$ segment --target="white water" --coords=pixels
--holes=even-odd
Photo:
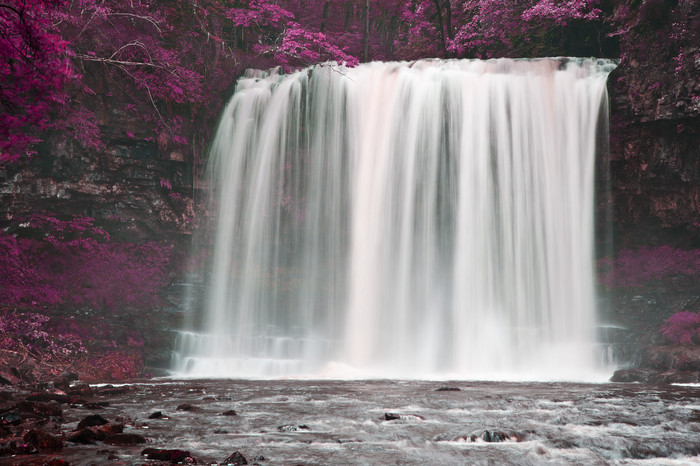
[[[198,327],[181,333],[176,372],[197,377],[250,377],[316,374],[330,367],[346,367],[349,373],[383,377],[532,378],[582,379],[600,369],[596,354],[593,252],[594,178],[599,120],[607,125],[605,80],[613,64],[595,60],[544,59],[529,61],[424,61],[413,63],[372,63],[352,69],[324,65],[286,76],[251,73],[241,80],[222,118],[211,152],[211,178],[218,211],[210,296]]]

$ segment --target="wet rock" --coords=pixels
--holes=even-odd
[[[92,389],[89,385],[84,383],[80,383],[68,388],[65,392],[69,395],[78,396],[89,397],[93,396],[94,393]]]
[[[670,370],[656,375],[653,379],[654,383],[667,384],[696,383],[700,383],[700,372],[696,371],[692,371]]]
[[[36,429],[32,429],[26,433],[23,437],[24,442],[32,446],[41,452],[60,451],[63,447],[63,442],[61,438],[44,431]]]
[[[13,383],[8,379],[0,375],[0,384],[3,385],[13,385]]]
[[[196,411],[200,410],[200,408],[194,405],[188,403],[185,403],[178,405],[176,409],[178,410],[185,411]]]
[[[21,424],[22,420],[18,412],[13,411],[7,412],[0,415],[0,426],[4,426],[8,425],[17,426]]]
[[[92,410],[97,410],[102,409],[109,406],[109,402],[103,401],[101,402],[87,402],[82,405],[84,408]]]
[[[425,419],[422,417],[417,415],[407,414],[389,413],[385,413],[383,420],[388,421],[396,420],[417,421],[422,421]]]
[[[161,411],[157,411],[152,413],[148,416],[148,419],[161,419],[165,417]]]
[[[148,459],[155,460],[168,461],[174,464],[188,462],[188,459],[191,459],[191,455],[189,451],[173,449],[165,449],[147,448],[142,451],[141,455],[146,457]]]
[[[84,401],[77,397],[65,394],[45,392],[40,392],[29,395],[24,399],[27,401],[33,401],[44,402],[55,401],[63,404],[74,403],[72,404],[84,403]]]
[[[461,389],[457,387],[445,386],[446,387],[441,387],[436,389],[435,391],[438,392],[448,392],[461,391]]]
[[[44,418],[51,417],[60,417],[62,414],[62,410],[61,405],[57,402],[48,402],[50,403],[38,402],[24,401],[16,404],[16,410],[22,413],[30,413]]]
[[[257,455],[254,459],[254,461],[265,461],[266,459],[265,457],[261,455]]]
[[[118,433],[110,435],[105,438],[104,443],[110,445],[126,446],[142,444],[147,443],[146,438],[142,436],[137,434],[127,433]]]
[[[624,383],[635,382],[650,383],[656,374],[656,371],[647,369],[633,368],[631,369],[622,369],[615,371],[610,380],[612,382]]]
[[[700,371],[700,346],[647,346],[644,350],[641,366],[646,368],[655,369],[662,372],[672,369],[676,369],[684,371]]]
[[[502,442],[508,440],[511,438],[509,434],[505,432],[501,431],[489,430],[485,430],[480,434],[480,438],[484,441],[489,443],[493,443]]]
[[[115,434],[121,434],[123,431],[123,424],[114,424],[108,423],[108,424],[86,427],[80,429],[67,435],[66,440],[74,443],[85,444],[92,444],[96,441],[103,441],[109,436]]]
[[[283,432],[291,432],[308,431],[312,430],[306,425],[280,425],[282,426],[278,426],[278,431]]]
[[[86,417],[78,423],[77,428],[79,430],[86,427],[99,426],[104,425],[110,423],[108,421],[98,414],[93,414],[95,415],[90,415]]]
[[[89,428],[85,428],[68,434],[65,439],[69,442],[86,445],[90,444],[94,444],[97,440],[104,440],[106,437],[95,431]]]
[[[247,460],[240,452],[236,451],[220,463],[222,465],[244,465],[248,464]]]
[[[107,385],[99,388],[94,388],[94,393],[99,395],[106,396],[120,395],[125,394],[135,389],[133,386],[127,385],[116,387],[111,385]]]
[[[227,416],[236,416],[238,415],[236,411],[234,410],[228,410],[224,412],[220,415]]]
[[[4,444],[0,444],[0,457],[4,456],[19,455],[26,455],[38,453],[38,450],[32,445],[23,441],[12,440]]]

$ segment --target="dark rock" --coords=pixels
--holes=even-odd
[[[264,461],[266,460],[264,456],[260,455],[257,455],[254,459],[254,461]]]
[[[89,402],[83,403],[83,407],[87,409],[96,410],[102,409],[108,406],[109,406],[109,402],[103,401],[101,402]]]
[[[224,412],[221,414],[224,416],[236,416],[238,415],[236,411],[234,410],[228,410]]]
[[[129,385],[119,386],[121,387],[115,387],[111,385],[107,385],[100,388],[95,388],[94,392],[99,395],[108,396],[125,394],[135,389],[134,387]]]
[[[62,450],[63,446],[63,442],[61,438],[44,431],[36,429],[32,429],[26,433],[23,437],[24,442],[31,445],[41,452],[56,451]]]
[[[486,442],[492,443],[501,442],[508,440],[510,440],[510,435],[502,431],[494,431],[484,430],[480,436],[480,438]]]
[[[44,392],[39,393],[35,393],[30,395],[25,398],[26,401],[37,401],[42,402],[55,401],[59,403],[65,404],[72,403],[83,403],[84,401],[74,396],[70,396],[65,394],[54,393]]]
[[[631,368],[633,369],[622,369],[615,371],[610,380],[612,382],[620,382],[624,383],[635,382],[650,383],[657,373],[655,371],[647,369]]]
[[[421,421],[425,419],[421,416],[410,414],[386,413],[385,413],[383,420],[389,421],[396,420],[417,421]]]
[[[99,440],[104,440],[105,436],[89,428],[85,428],[71,433],[66,436],[66,440],[73,443],[84,444],[93,444]]]
[[[656,375],[653,379],[653,383],[666,384],[695,383],[700,383],[700,372],[696,371],[692,371],[670,370]]]
[[[8,379],[2,376],[0,376],[0,384],[5,385],[13,385],[13,383]]]
[[[161,411],[157,411],[152,413],[148,416],[148,419],[161,419],[164,417],[162,412]]]
[[[91,397],[94,393],[92,389],[89,385],[84,383],[80,383],[68,388],[65,392],[69,395],[78,396]]]
[[[248,464],[247,460],[246,459],[240,452],[236,451],[220,463],[222,464],[220,465],[243,465]]]
[[[641,366],[644,367],[658,370],[663,372],[672,369],[676,369],[684,371],[700,371],[700,346],[647,346],[644,350]]]
[[[105,438],[104,443],[110,445],[114,445],[125,446],[142,444],[147,442],[146,438],[142,436],[137,434],[125,433],[119,433],[110,435]]]
[[[155,460],[168,461],[174,464],[187,462],[188,458],[192,458],[190,452],[176,449],[165,449],[147,448],[142,451],[141,455],[146,457],[148,459]]]
[[[0,426],[10,425],[17,426],[21,424],[22,420],[20,416],[17,412],[11,411],[12,412],[7,412],[0,415]]]
[[[461,389],[457,387],[451,387],[445,386],[447,387],[441,387],[435,390],[435,391],[440,392],[457,391],[461,391]]]
[[[60,404],[56,402],[51,402],[47,403],[41,402],[22,401],[16,405],[16,410],[22,413],[31,413],[44,418],[53,416],[54,417],[60,417],[62,414],[62,409]]]
[[[306,425],[280,425],[282,426],[278,426],[278,431],[283,432],[293,432],[306,431],[310,431],[310,428]]]
[[[110,423],[108,421],[98,414],[90,415],[79,422],[77,429],[79,430],[86,427],[99,426],[104,425]]]
[[[183,403],[183,404],[178,405],[176,409],[178,410],[187,411],[196,411],[200,410],[200,408],[191,404],[187,403]]]

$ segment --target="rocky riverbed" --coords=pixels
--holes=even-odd
[[[0,393],[0,465],[165,464],[646,464],[691,464],[700,461],[700,386],[628,384],[518,383],[495,382],[276,380],[160,380],[114,385],[72,383],[71,387],[5,387]]]

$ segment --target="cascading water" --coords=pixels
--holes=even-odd
[[[351,69],[324,64],[289,75],[250,72],[239,81],[234,95],[224,113],[211,152],[211,176],[218,216],[209,296],[198,327],[181,332],[176,372],[193,376],[246,377],[317,374],[332,365],[364,376],[488,378],[519,377],[579,378],[596,369],[594,281],[594,180],[597,134],[607,123],[606,76],[614,66],[610,61],[575,59],[508,60],[371,63]]]

